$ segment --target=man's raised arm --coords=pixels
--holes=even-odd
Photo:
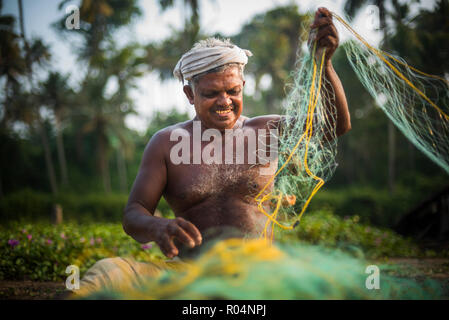
[[[351,129],[350,115],[346,97],[343,86],[339,78],[332,65],[331,58],[338,46],[339,42],[338,32],[333,23],[331,13],[325,8],[319,8],[315,15],[315,19],[311,27],[311,34],[309,37],[309,43],[316,42],[315,60],[319,63],[322,57],[323,51],[325,48],[325,53],[323,69],[324,77],[327,80],[323,82],[320,94],[327,96],[323,99],[329,123],[331,129],[335,126],[336,131],[335,133],[337,137],[342,135]],[[252,122],[262,123],[271,121],[272,124],[277,124],[282,131],[286,125],[286,116],[268,115],[269,116],[256,117]],[[324,141],[332,141],[335,137],[334,132],[325,132]],[[295,125],[296,119],[291,119],[288,122],[290,126]],[[305,131],[307,124],[304,124]]]
[[[323,49],[325,49],[324,68],[325,78],[328,80],[324,82],[321,94],[332,93],[328,98],[324,100],[329,119],[336,119],[336,135],[339,136],[345,133],[351,129],[350,115],[344,89],[339,78],[332,65],[331,58],[338,46],[339,42],[339,38],[338,33],[332,21],[332,16],[329,10],[325,8],[319,8],[315,15],[315,19],[311,27],[312,30],[316,31],[315,37],[309,41],[316,41],[316,52],[315,59],[319,61],[321,60]],[[335,106],[336,114],[330,114],[333,105]]]
[[[138,242],[143,243],[154,241],[158,244],[162,252],[169,258],[176,256],[179,252],[173,241],[176,238],[190,247],[201,244],[201,235],[197,228],[191,223],[182,218],[168,219],[154,216],[153,214],[162,195],[167,181],[167,168],[165,156],[165,148],[167,148],[168,132],[164,130],[155,134],[148,144],[145,149],[140,168],[130,194],[127,205],[124,211],[123,224],[124,231]]]

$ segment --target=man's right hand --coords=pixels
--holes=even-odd
[[[155,237],[154,241],[158,244],[163,254],[169,258],[179,255],[179,250],[175,245],[173,240],[176,239],[191,248],[200,245],[202,241],[202,237],[200,232],[194,224],[180,217],[174,219],[158,218],[158,224],[154,230],[158,230],[155,233]]]

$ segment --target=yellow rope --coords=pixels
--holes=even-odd
[[[271,240],[273,239],[274,231],[274,224],[285,230],[291,230],[301,218],[312,198],[324,183],[324,180],[318,177],[311,172],[307,165],[308,146],[313,132],[313,114],[319,98],[322,82],[322,72],[324,64],[325,50],[323,50],[318,78],[318,87],[316,91],[315,86],[317,70],[317,66],[315,61],[313,58],[313,72],[309,98],[306,125],[306,130],[295,145],[284,163],[270,179],[255,198],[255,201],[258,202],[258,208],[268,219],[262,234],[265,239],[267,239],[267,230],[270,225],[270,221],[272,223]],[[271,192],[259,199],[263,193],[271,184],[275,178],[286,166],[290,161],[299,145],[306,136],[306,151],[304,157],[304,164],[307,174],[319,182],[315,187],[310,195],[297,219],[292,224],[288,226],[279,223],[276,219],[282,200],[283,196],[282,192],[275,197]],[[264,202],[272,199],[276,199],[276,207],[272,214],[268,214],[263,207]]]
[[[272,241],[274,226],[276,225],[285,230],[290,230],[294,228],[300,220],[311,200],[324,184],[324,180],[311,172],[307,164],[308,149],[313,130],[313,113],[319,98],[321,88],[322,70],[324,62],[325,52],[322,53],[320,69],[318,79],[318,87],[315,91],[316,72],[317,66],[313,58],[313,72],[308,105],[308,111],[306,123],[306,130],[299,139],[284,163],[271,178],[254,199],[258,204],[258,209],[268,218],[262,234],[265,239],[267,239],[267,231],[270,224],[272,225],[271,236]],[[267,188],[269,187],[276,177],[286,166],[291,160],[296,150],[306,136],[305,154],[304,157],[304,167],[308,175],[318,182],[310,194],[297,218],[288,226],[279,223],[276,218],[278,213],[283,196],[282,193],[275,195],[271,192],[260,198]],[[449,120],[449,116],[423,93],[423,92],[414,86],[413,83],[385,58],[385,56],[404,66],[422,75],[445,82],[449,86],[449,81],[439,76],[428,74],[408,65],[389,54],[373,47],[365,40],[340,17],[336,13],[331,14],[359,39],[363,44],[377,56],[400,78],[424,99],[433,107],[438,111],[441,116]],[[276,206],[271,214],[267,213],[263,206],[264,201],[276,199]]]

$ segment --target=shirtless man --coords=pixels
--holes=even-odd
[[[193,130],[195,121],[200,122],[202,134],[206,129],[216,129],[221,132],[240,129],[244,132],[248,130],[269,129],[270,125],[279,121],[281,116],[271,115],[249,118],[242,116],[243,106],[243,88],[245,84],[243,76],[243,67],[247,60],[248,53],[238,47],[230,48],[229,44],[210,39],[201,43],[196,47],[201,49],[222,47],[224,54],[218,58],[226,63],[216,66],[221,62],[212,62],[208,65],[211,56],[204,55],[204,63],[199,59],[193,60],[190,68],[185,66],[187,59],[181,60],[176,69],[181,80],[189,80],[183,89],[189,101],[195,107],[196,115],[194,119],[168,127],[156,133],[148,143],[124,213],[123,226],[126,233],[141,243],[156,242],[167,257],[183,256],[191,248],[200,246],[204,237],[218,235],[210,232],[227,226],[239,232],[241,236],[260,234],[266,218],[258,209],[254,197],[268,181],[271,176],[258,174],[260,167],[248,164],[224,164],[188,163],[174,164],[170,156],[172,148],[179,142],[169,139],[175,129],[187,132],[192,146],[194,137]],[[317,30],[316,37],[317,49],[326,48],[324,72],[335,94],[334,102],[337,112],[337,136],[350,130],[350,118],[344,91],[339,79],[332,66],[331,58],[338,45],[338,35],[330,13],[326,8],[319,8],[312,28]],[[176,219],[167,219],[153,215],[161,196],[165,198],[175,213]],[[209,143],[201,142],[201,151]],[[195,150],[189,154],[191,161]],[[221,142],[225,144],[225,133]]]

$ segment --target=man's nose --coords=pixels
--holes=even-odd
[[[232,103],[232,101],[227,93],[224,93],[219,95],[217,101],[217,105],[221,107],[225,107],[231,105]]]

